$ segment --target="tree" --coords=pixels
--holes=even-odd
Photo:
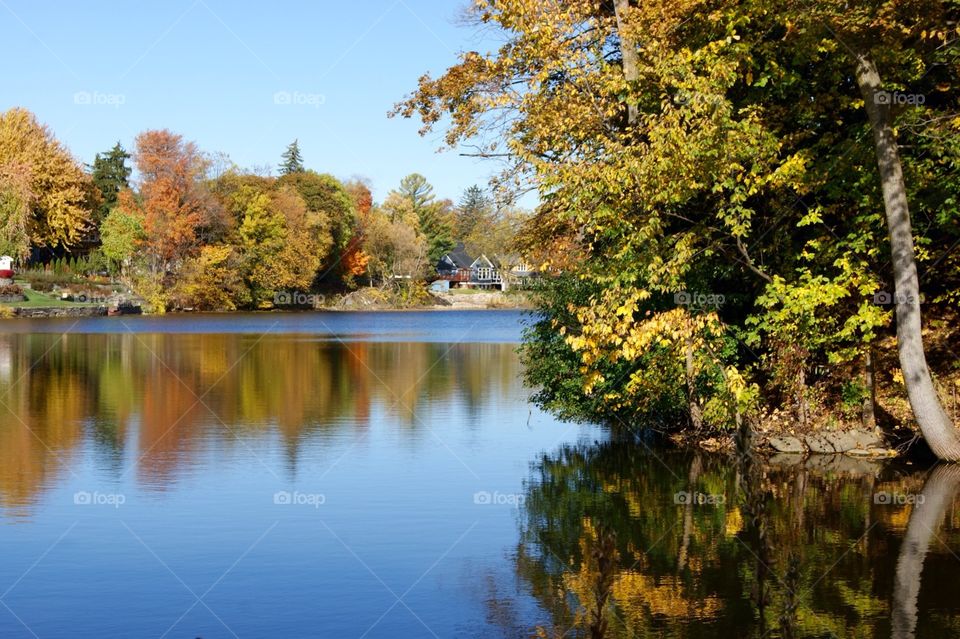
[[[221,245],[208,245],[202,247],[197,255],[186,260],[171,296],[180,307],[190,307],[203,311],[235,310],[239,305],[249,301],[246,291],[240,277],[239,261],[231,246]]]
[[[210,203],[202,181],[205,168],[204,159],[193,143],[184,141],[182,137],[167,130],[153,130],[140,133],[135,140],[134,160],[140,175],[139,198],[121,196],[120,204],[131,214],[135,208],[142,212],[146,236],[145,246],[147,250],[151,269],[155,272],[176,270],[178,263],[195,249],[198,241],[197,233],[205,218],[205,207]]]
[[[709,392],[727,394],[737,419],[759,393],[743,372],[756,370],[767,403],[776,406],[781,389],[788,389],[801,415],[810,401],[809,385],[837,383],[857,360],[869,362],[878,337],[890,325],[890,312],[870,299],[882,291],[888,266],[883,214],[890,180],[877,178],[877,155],[864,140],[877,131],[863,105],[890,94],[858,92],[856,72],[864,53],[889,69],[888,86],[909,87],[932,98],[924,111],[915,103],[891,109],[903,156],[903,192],[920,207],[921,230],[891,223],[891,232],[924,248],[917,254],[950,275],[936,297],[947,300],[957,281],[947,251],[934,260],[930,250],[956,235],[958,144],[953,112],[958,83],[950,52],[955,7],[936,0],[907,5],[881,0],[852,7],[832,0],[812,7],[761,0],[716,3],[707,14],[695,2],[571,2],[563,12],[545,12],[537,2],[480,0],[472,13],[479,23],[501,26],[508,42],[490,55],[469,52],[441,78],[423,77],[416,93],[399,105],[396,114],[421,117],[426,129],[446,122],[448,144],[479,144],[484,155],[509,157],[508,175],[530,175],[541,196],[536,233],[555,245],[574,246],[581,260],[566,260],[565,268],[599,288],[573,311],[577,321],[566,327],[566,344],[580,356],[583,393],[592,393],[622,361],[630,365],[615,393],[625,410],[647,402],[646,394],[666,392],[645,360],[665,348],[693,365],[693,376],[721,371],[724,384]],[[952,456],[957,435],[939,410],[919,344],[919,306],[908,311],[897,306],[901,347],[913,353],[903,367],[918,420],[942,455]],[[898,297],[917,299],[906,262],[894,255]],[[720,353],[712,342],[717,332],[746,338],[750,351]],[[728,301],[705,307],[686,300],[691,289]],[[670,320],[680,304],[684,309],[681,332]],[[690,368],[675,383],[692,389]],[[903,242],[895,253],[913,254]],[[674,348],[680,332],[687,347]]]
[[[114,207],[102,221],[100,230],[103,254],[114,264],[118,266],[122,274],[129,267],[142,244],[146,239],[143,217],[134,207]]]
[[[436,201],[432,186],[423,175],[413,173],[402,179],[399,189],[395,192],[400,201],[407,204],[402,208],[411,212],[416,218],[419,232],[426,238],[428,248],[427,257],[431,262],[436,262],[444,254],[453,248],[454,244],[451,225],[452,205],[449,201]],[[395,214],[399,215],[399,207],[397,202]]]
[[[364,178],[355,178],[343,185],[345,189],[352,199],[356,213],[357,222],[354,233],[340,257],[344,279],[344,283],[348,286],[352,286],[356,278],[368,272],[370,257],[363,250],[364,237],[370,222],[370,216],[373,206],[373,199],[369,184]]]
[[[117,203],[120,192],[130,187],[129,180],[131,169],[126,162],[131,156],[126,152],[118,141],[113,148],[102,154],[96,154],[91,170],[91,176],[94,184],[101,194],[101,203],[97,210],[94,221],[98,224],[104,220],[110,211]]]
[[[426,130],[446,122],[448,145],[477,144],[485,156],[508,157],[507,176],[529,175],[542,196],[533,231],[549,245],[572,247],[578,260],[558,254],[544,256],[543,264],[557,264],[598,288],[571,310],[576,321],[565,326],[565,342],[582,361],[579,377],[585,396],[600,388],[629,414],[661,385],[656,375],[677,365],[688,372],[673,381],[695,401],[700,394],[729,397],[732,418],[754,409],[760,392],[768,407],[779,405],[785,392],[802,420],[816,394],[808,388],[839,386],[857,366],[870,371],[877,340],[890,327],[891,313],[870,298],[883,298],[889,259],[887,229],[901,240],[893,252],[902,367],[918,421],[940,456],[956,455],[958,436],[940,409],[922,354],[917,288],[907,254],[925,260],[943,276],[931,283],[937,300],[950,300],[960,278],[943,240],[956,238],[958,137],[953,110],[960,84],[951,56],[956,8],[948,2],[928,0],[907,4],[878,0],[855,6],[833,0],[809,6],[760,1],[716,3],[706,14],[697,3],[570,2],[563,12],[546,12],[536,2],[480,0],[471,13],[480,24],[501,26],[508,41],[492,54],[464,53],[459,63],[437,79],[425,75],[415,93],[397,107],[396,114],[421,117]],[[872,91],[863,92],[865,58],[886,70],[888,87],[909,87],[911,92],[889,109],[888,134],[878,180],[876,150],[863,142],[885,126],[869,111],[889,97],[876,79]],[[890,158],[901,151],[900,220],[890,217]],[[744,338],[749,350],[718,352],[714,339]],[[643,363],[666,350],[678,359],[662,370]],[[720,303],[691,305],[687,291],[703,291]],[[906,201],[915,202],[924,225],[911,230]],[[721,373],[722,384],[696,382]],[[622,362],[628,370],[611,378]],[[760,388],[745,376],[752,370]]]
[[[281,176],[277,181],[278,188],[286,185],[291,186],[302,198],[308,212],[322,216],[326,221],[333,243],[328,254],[323,256],[323,263],[320,270],[322,275],[332,276],[339,275],[340,264],[337,259],[342,255],[354,233],[357,221],[354,203],[342,184],[334,177],[328,174],[320,174],[313,171],[305,171]]]
[[[414,211],[419,215],[419,211],[427,207],[433,202],[435,198],[433,186],[432,187],[423,175],[416,173],[412,173],[403,178],[397,191],[401,196],[409,200]]]
[[[435,264],[442,256],[454,248],[455,244],[452,231],[453,205],[452,201],[446,199],[434,202],[430,205],[422,208],[419,215],[419,230],[426,238],[428,246],[427,256],[431,264]]]
[[[430,264],[427,257],[428,246],[425,237],[417,233],[416,228],[399,219],[393,219],[381,210],[375,209],[371,212],[369,224],[364,235],[363,251],[368,257],[367,267],[371,280],[386,284],[397,277],[406,278],[419,278]]]
[[[492,201],[478,185],[472,185],[465,190],[456,209],[456,218],[455,231],[457,238],[462,240],[471,236],[478,227],[484,227],[492,221],[493,215]]]
[[[30,245],[42,247],[68,247],[78,242],[87,229],[97,197],[90,179],[68,152],[46,127],[38,123],[34,115],[25,109],[13,108],[0,115],[0,174],[8,176],[16,175],[3,190],[5,218],[2,223],[10,232],[11,248],[22,255],[24,244],[22,234],[24,213],[29,212],[26,230]]]
[[[299,147],[298,140],[295,140],[289,144],[282,156],[283,161],[280,165],[280,171],[282,175],[286,175],[305,171],[301,153]]]
[[[897,342],[901,367],[911,407],[926,441],[939,458],[952,461],[960,461],[960,434],[941,404],[928,367],[923,343],[920,301],[920,289],[913,232],[906,187],[891,115],[891,107],[886,100],[873,52],[865,47],[857,51],[855,75],[873,133],[889,236],[896,297]],[[936,1],[924,15],[936,14],[942,5]],[[911,17],[905,26],[917,30]],[[932,30],[940,26],[935,22],[928,25]],[[881,2],[892,9],[891,3]]]
[[[242,260],[241,270],[253,305],[259,305],[270,300],[276,292],[284,290],[309,290],[322,261],[328,256],[332,241],[325,216],[309,211],[303,199],[291,186],[268,180],[262,180],[258,183],[243,184],[230,194],[230,208],[238,219],[236,244]]]
[[[30,244],[29,227],[32,213],[31,204],[34,200],[31,188],[29,170],[21,165],[0,165],[0,253],[23,259],[30,254]]]

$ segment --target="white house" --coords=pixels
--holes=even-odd
[[[3,256],[0,256],[0,271],[7,270],[13,270],[13,258],[4,254]]]

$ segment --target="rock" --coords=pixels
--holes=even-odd
[[[863,449],[874,448],[882,445],[882,441],[874,434],[866,431],[855,430],[853,431],[839,431],[827,433],[822,437],[832,446],[835,452],[845,452],[856,449]]]
[[[15,307],[14,311],[17,316],[23,318],[73,317],[85,317],[102,316],[107,315],[107,308],[104,306],[77,306],[75,307]]]
[[[848,433],[851,440],[857,444],[853,448],[865,449],[874,448],[883,448],[883,442],[881,438],[872,432],[864,430],[855,430]]]
[[[807,435],[804,439],[804,441],[811,452],[823,454],[832,454],[837,452],[833,445],[833,443],[825,437],[820,435]]]
[[[783,437],[774,437],[769,440],[770,446],[775,450],[781,453],[801,454],[807,452],[807,448],[798,438],[789,436]]]

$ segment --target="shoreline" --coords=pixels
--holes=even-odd
[[[529,306],[506,307],[501,306],[453,305],[430,305],[413,307],[397,307],[382,306],[366,308],[354,307],[287,308],[220,310],[172,310],[161,314],[145,312],[141,313],[120,314],[127,317],[137,315],[148,317],[204,315],[218,315],[223,316],[253,314],[264,314],[343,313],[395,313],[477,311],[529,312],[536,311],[535,307]],[[63,317],[108,317],[108,308],[104,306],[77,306],[73,307],[66,306],[46,307],[10,307],[12,315],[1,319],[45,319]]]
[[[214,310],[175,309],[159,313],[148,312],[140,299],[133,306],[140,310],[121,314],[125,315],[142,314],[151,316],[207,313],[224,315],[250,313],[356,312],[360,312],[473,311],[533,311],[537,309],[525,295],[506,295],[500,293],[444,294],[430,294],[430,298],[411,304],[396,303],[389,299],[373,299],[363,296],[361,291],[329,299],[330,303],[315,307],[290,305],[277,305],[271,308],[220,309]],[[82,303],[72,304],[66,303],[45,305],[33,304],[19,306],[16,302],[0,305],[0,318],[15,319],[33,319],[63,317],[92,317],[109,315],[109,305]]]

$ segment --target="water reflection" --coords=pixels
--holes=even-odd
[[[515,569],[547,612],[537,631],[541,637],[878,637],[953,636],[960,630],[960,602],[955,597],[956,574],[960,573],[957,495],[960,469],[947,466],[920,472],[841,458],[798,464],[700,454],[654,452],[643,443],[616,441],[601,444],[569,446],[536,462],[529,484]]]
[[[223,334],[113,334],[9,334],[0,336],[0,506],[24,516],[43,490],[68,475],[87,445],[100,466],[133,473],[141,485],[162,491],[204,451],[210,438],[249,448],[251,438],[280,436],[289,467],[294,470],[304,441],[345,429],[366,430],[375,408],[415,432],[425,405],[454,401],[469,414],[497,398],[516,397],[517,359],[510,344],[385,343],[321,341],[302,336]]]
[[[932,542],[940,542],[939,536],[943,520],[955,501],[960,481],[960,467],[953,465],[942,465],[935,468],[924,484],[920,497],[910,517],[898,558],[894,586],[893,625],[893,635],[895,639],[913,639],[918,623],[919,596],[924,562]]]

